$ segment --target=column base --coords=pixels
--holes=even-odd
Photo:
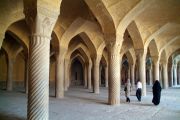
[[[64,93],[60,92],[61,93],[56,94],[56,98],[59,99],[65,98],[64,97]]]
[[[120,105],[120,99],[110,99],[108,102],[109,105]]]
[[[99,94],[101,92],[97,91],[94,91],[95,94]]]

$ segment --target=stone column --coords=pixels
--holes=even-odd
[[[135,79],[137,83],[137,80],[141,79],[139,77],[139,69],[137,65],[135,68]],[[137,64],[138,64],[138,63],[137,62]]]
[[[25,93],[28,94],[28,79],[29,65],[29,61],[28,57],[26,58],[25,59],[25,74],[24,72],[25,76],[25,85],[24,83],[25,89]]]
[[[59,55],[57,61],[57,66],[56,79],[57,77],[56,85],[56,89],[55,92],[56,90],[55,94],[56,98],[64,98],[64,58],[63,57]]]
[[[108,66],[109,70],[109,88],[108,103],[111,105],[116,105],[120,104],[120,86],[121,88],[120,83],[120,72],[122,57],[120,57],[119,52],[120,46],[114,43],[112,44],[110,44],[108,49],[109,51],[108,57],[109,61],[109,68]]]
[[[90,90],[92,88],[91,75],[92,64],[93,63],[89,62],[88,67],[88,89]]]
[[[177,64],[175,62],[173,69],[174,73],[173,71],[174,75],[174,85],[177,86]]]
[[[108,87],[108,66],[106,66],[105,69],[105,87]]]
[[[54,4],[53,9],[51,9],[47,8],[47,0],[44,4],[43,1],[37,0],[39,1],[24,1],[24,12],[26,21],[30,28],[31,32],[31,39],[29,45],[29,72],[28,97],[27,116],[27,120],[48,120],[49,118],[49,66],[50,50],[50,46],[51,34],[59,14],[60,1],[56,3],[58,4]],[[58,7],[54,7],[56,5]],[[52,5],[51,3],[49,6]]]
[[[93,69],[94,69],[93,73],[94,71],[93,75],[94,79],[93,77],[94,82],[93,91],[94,93],[99,94],[99,66],[101,57],[99,56],[98,55],[96,59],[94,59],[93,64]]]
[[[87,67],[88,67],[86,63],[84,66],[84,88],[87,88]]]
[[[157,56],[153,56],[155,57],[152,57],[154,65],[154,80],[159,80],[159,70],[160,72],[159,67],[159,57]]]
[[[49,54],[50,38],[41,35],[37,35],[33,34],[30,43],[30,62],[29,67],[30,67],[29,76],[29,80],[28,103],[28,120],[37,120],[40,118],[44,120],[48,120],[49,115],[48,114],[49,106],[48,108],[49,100]]]
[[[175,86],[174,85],[174,81],[173,83],[174,80],[174,78],[173,75],[174,77],[173,70],[173,65],[172,63],[171,70],[171,87]]]
[[[149,85],[152,85],[153,83],[152,70],[152,64],[149,68]]]
[[[64,72],[65,71],[64,85],[64,90],[67,91],[68,89],[68,78],[69,74],[68,69],[69,63],[69,59],[65,59],[64,63],[65,62]]]
[[[163,68],[163,79],[164,89],[167,89],[168,87],[168,69],[167,62],[163,62],[162,66]]]
[[[180,85],[180,61],[178,64],[178,85]]]
[[[131,71],[130,64],[127,71],[128,72],[127,75],[128,73],[127,78],[128,79],[132,78],[131,77],[131,72],[130,74]]]
[[[101,84],[102,82],[101,75],[102,69],[102,65],[100,65],[99,72],[99,86],[103,85]]]
[[[139,78],[142,83],[142,95],[145,96],[146,96],[146,61],[145,63],[146,59],[146,56],[147,50],[136,50],[137,57],[138,61],[139,69]]]
[[[70,85],[70,78],[71,72],[70,67],[71,69],[71,63],[68,64],[68,69],[66,70],[68,70],[67,83],[68,87],[67,85],[68,89]]]
[[[135,86],[134,76],[135,72],[135,64],[131,64],[130,66],[130,70],[131,78],[130,76],[131,80],[132,88],[136,87]]]
[[[7,85],[7,91],[12,91],[13,89],[13,69],[15,68],[13,68],[15,60],[16,59],[10,58],[8,60],[8,72]]]

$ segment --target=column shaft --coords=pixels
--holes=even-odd
[[[87,64],[83,65],[85,66],[84,69],[84,88],[87,88]]]
[[[132,88],[136,87],[135,86],[135,81],[134,80],[135,76],[134,78],[135,70],[135,64],[134,64],[130,66],[130,68],[131,72],[130,70],[131,76],[131,80]]]
[[[142,95],[145,96],[146,96],[146,70],[145,72],[146,68],[145,60],[145,56],[141,51],[138,55],[138,60],[139,64],[138,62],[139,66],[139,78],[142,83]]]
[[[37,35],[33,35],[33,36],[30,42],[30,54],[29,58],[30,62],[29,67],[29,80],[28,103],[28,120],[37,120],[39,119],[44,120],[48,120],[49,116],[48,111],[49,113],[49,62],[50,42],[50,38],[44,37],[46,36]]]
[[[57,70],[56,75],[57,79],[56,84],[56,91],[55,89],[56,93],[55,91],[56,96],[55,94],[56,98],[64,98],[64,58],[61,58],[60,54],[58,57],[57,64]]]
[[[154,80],[159,80],[159,62],[160,61],[156,60],[154,62]]]
[[[11,59],[9,59],[8,62],[8,73],[7,86],[7,91],[12,91],[13,89],[13,68],[15,60]]]
[[[177,65],[174,65],[174,85],[177,86]]]
[[[152,72],[152,68],[153,67],[149,68],[149,84],[152,85],[153,81]]]
[[[26,58],[25,63],[25,74],[24,72],[25,76],[25,82],[24,87],[25,85],[25,91],[27,95],[28,93],[28,78],[29,66],[29,62],[28,58]]]
[[[111,105],[116,105],[120,104],[120,80],[121,76],[120,78],[120,72],[121,64],[122,56],[121,58],[118,52],[118,47],[115,43],[114,45],[111,45],[109,49],[110,49],[109,56],[108,54],[109,62],[109,88],[108,103]]]
[[[88,69],[88,89],[91,89],[92,88],[91,77],[91,70],[92,66],[89,62]]]
[[[105,69],[105,87],[108,87],[108,66],[106,66]]]
[[[180,63],[179,61],[178,68],[178,85],[180,85]]]
[[[174,81],[173,83],[174,80],[174,78],[173,75],[174,77],[173,70],[173,65],[172,63],[171,70],[171,87],[175,86],[174,85]]]
[[[97,94],[99,94],[99,63],[98,62],[94,62],[93,69],[94,69],[93,73],[94,72],[93,76],[94,74],[94,83],[93,92]]]
[[[163,79],[164,89],[167,89],[168,87],[168,76],[167,63],[163,63]]]
[[[64,69],[65,73],[64,84],[64,91],[67,91],[68,89],[68,80],[69,72],[68,71],[69,59],[67,59],[63,62],[65,62],[65,66]]]

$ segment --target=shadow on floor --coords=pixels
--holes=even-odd
[[[22,118],[16,115],[12,114],[10,114],[0,113],[0,120],[27,120],[24,118]]]
[[[137,102],[134,102],[130,103],[131,105],[144,106],[155,106],[151,103],[147,103]]]
[[[108,105],[108,103],[102,100],[100,100],[89,98],[83,97],[72,95],[68,95],[68,97],[72,97],[76,99],[83,100],[96,103],[106,105]]]

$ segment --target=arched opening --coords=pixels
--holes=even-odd
[[[84,75],[84,71],[82,63],[80,62],[78,58],[76,58],[72,61],[71,68],[71,78],[70,76],[71,80],[71,86],[80,86],[84,85],[84,79],[83,81]]]
[[[100,69],[100,78],[99,76],[100,82],[100,86],[103,86],[104,88],[105,84],[105,67],[101,62]]]
[[[130,73],[129,68],[129,64],[128,59],[126,55],[123,55],[122,62],[121,75],[121,83],[123,86],[126,82],[129,76],[130,79],[130,75],[129,71]]]

